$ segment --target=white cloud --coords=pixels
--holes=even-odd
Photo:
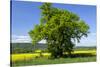
[[[15,43],[19,42],[17,43],[24,43],[22,42],[27,43],[31,42],[31,40],[29,36],[19,35],[12,35],[12,39],[11,42]]]
[[[37,43],[41,43],[45,44],[46,42],[46,40],[42,40]]]
[[[12,39],[11,42],[14,43],[30,43],[31,42],[31,38],[29,36],[23,35],[12,35]],[[37,43],[44,43],[42,44],[46,43],[46,40],[42,40]]]

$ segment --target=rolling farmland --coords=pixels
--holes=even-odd
[[[76,51],[72,52],[72,57],[68,57],[67,54],[67,52],[64,52],[65,56],[61,58],[57,59],[49,59],[49,58],[51,54],[52,53],[48,53],[48,51],[46,49],[46,44],[45,46],[42,44],[43,45],[39,44],[38,44],[36,48],[36,45],[34,50],[34,46],[32,44],[28,43],[27,44],[25,43],[20,44],[22,43],[15,43],[13,44],[12,45],[13,52],[16,48],[22,50],[23,50],[23,47],[25,49],[23,53],[23,51],[21,52],[17,50],[17,53],[14,53],[14,51],[11,55],[11,62],[12,66],[18,66],[22,65],[23,66],[30,65],[34,65],[49,64],[54,64],[65,63],[69,63],[84,62],[95,62],[96,60],[96,47],[75,47],[74,50]],[[26,53],[25,51],[26,49]]]

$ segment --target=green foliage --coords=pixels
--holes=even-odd
[[[74,45],[75,45],[73,41],[71,40],[74,40],[75,42],[76,38],[79,43],[80,41],[80,40],[83,36],[87,37],[87,35],[89,32],[88,33],[89,27],[84,21],[80,20],[79,16],[78,16],[75,14],[66,10],[61,9],[53,7],[52,8],[52,4],[50,3],[44,3],[40,8],[42,12],[41,17],[41,21],[39,25],[35,25],[34,29],[29,32],[29,34],[32,39],[32,43],[35,44],[39,41],[43,39],[45,39],[47,42],[48,47],[48,51],[51,52],[52,55],[50,55],[54,58],[60,57],[64,54],[62,53],[66,51],[70,54],[68,55],[71,55],[71,53],[73,50]]]

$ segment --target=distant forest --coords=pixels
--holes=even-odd
[[[11,50],[10,48],[11,52],[10,50],[11,54],[22,53],[34,53],[35,50],[42,50],[42,52],[46,52],[47,50],[47,45],[46,44],[38,43],[35,45],[34,45],[31,43],[10,43]],[[78,46],[74,48],[75,50],[84,49],[94,49],[92,48],[96,49],[96,47],[94,46],[90,47]]]
[[[35,51],[33,50],[46,50],[47,46],[46,44],[36,43],[38,44],[34,45],[31,43],[10,43],[11,47],[11,53],[30,53]]]

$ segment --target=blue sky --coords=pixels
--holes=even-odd
[[[12,1],[12,41],[15,42],[29,42],[30,40],[30,36],[29,38],[28,32],[32,29],[33,29],[35,24],[39,24],[40,22],[41,14],[41,10],[39,8],[40,5],[41,7],[42,3],[38,2],[33,2],[17,1]],[[87,38],[82,38],[81,43],[77,45],[79,45],[81,44],[83,46],[84,44],[88,44],[88,46],[91,46],[96,45],[96,6],[86,5],[80,5],[64,4],[60,4],[54,3],[53,6],[59,8],[63,9],[68,10],[79,15],[81,19],[85,21],[90,27],[90,32],[91,32]],[[40,41],[43,42],[45,41]]]

